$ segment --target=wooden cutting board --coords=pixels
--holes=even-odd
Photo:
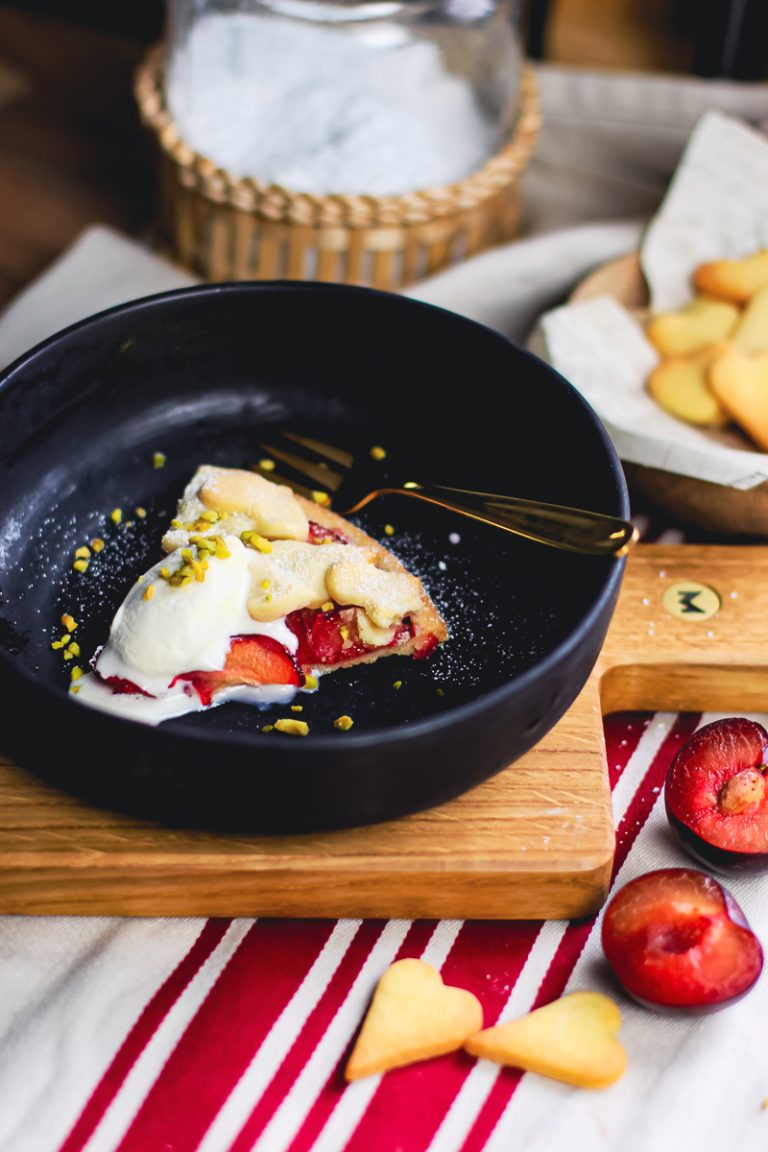
[[[271,838],[172,830],[90,807],[46,786],[20,768],[0,759],[0,913],[44,914],[360,916],[365,917],[556,918],[582,916],[597,910],[606,895],[614,843],[601,715],[618,709],[755,711],[768,708],[768,547],[639,546],[630,558],[618,608],[596,670],[570,711],[538,746],[492,780],[440,808],[378,826],[319,835]]]

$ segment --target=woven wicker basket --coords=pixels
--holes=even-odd
[[[540,121],[536,83],[530,68],[523,75],[520,112],[513,137],[482,169],[456,184],[397,196],[310,195],[230,174],[190,148],[179,135],[165,102],[163,52],[157,45],[148,52],[136,74],[135,93],[142,118],[157,139],[160,161],[160,187],[157,240],[162,250],[200,276],[217,281],[235,279],[292,279],[337,281],[394,290],[515,234],[518,220],[520,179],[534,146]]]

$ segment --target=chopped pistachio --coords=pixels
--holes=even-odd
[[[150,584],[146,588],[143,594],[143,599],[147,601],[151,600],[155,594],[155,589],[154,585]]]
[[[94,552],[98,553],[102,551],[105,545],[104,539],[99,538],[94,538],[91,542],[91,548]]]
[[[109,518],[114,524],[119,525],[122,521],[123,515],[122,511],[119,507],[114,509],[110,514]]]
[[[318,681],[316,677],[308,673],[305,678],[305,682],[304,687],[308,690],[312,691],[318,689]]]
[[[292,719],[280,719],[275,722],[274,727],[276,730],[286,734],[302,736],[306,736],[309,731],[309,727],[306,722]]]
[[[86,546],[81,546],[76,549],[74,554],[76,558],[81,559],[88,559],[91,554],[91,550]]]
[[[137,506],[134,511],[136,516],[141,519],[146,518],[147,512],[145,508],[141,506]]]
[[[275,467],[275,463],[272,459],[264,458],[259,461],[259,466],[262,470],[267,471],[274,471]]]
[[[261,732],[266,733],[271,733],[274,729],[274,725],[268,724],[261,727]]]
[[[394,526],[390,524],[386,524],[384,527],[384,532],[386,536],[390,537],[394,535],[395,531]]]
[[[331,502],[330,497],[326,492],[318,490],[313,490],[311,494],[314,502],[322,506],[328,506]]]
[[[263,553],[270,553],[272,550],[272,543],[263,536],[253,530],[242,531],[240,538],[245,545]]]
[[[304,710],[302,705],[292,705],[291,707],[291,711],[296,713],[300,713]]]
[[[332,601],[325,601],[321,606],[321,612],[330,612],[334,610],[334,605]]]
[[[333,724],[336,729],[344,731],[351,729],[354,723],[353,719],[347,715],[343,715],[334,720]]]
[[[73,568],[77,571],[84,574],[87,570],[90,562],[86,559],[76,559],[73,564]]]
[[[198,548],[198,552],[206,552],[212,554],[216,553],[217,547],[215,540],[218,538],[202,536],[197,534],[190,535],[190,542]]]
[[[395,690],[399,690],[402,688],[402,684],[403,684],[402,680],[396,680],[392,685]]]
[[[375,445],[370,450],[370,455],[373,460],[377,461],[381,461],[385,459],[387,455],[386,449],[379,445]]]
[[[158,451],[154,451],[152,459],[154,469],[160,469],[165,465],[167,458],[165,454]]]
[[[65,613],[60,617],[60,622],[69,634],[78,628],[78,624],[70,613]]]
[[[81,654],[80,645],[76,642],[71,642],[67,650],[67,651],[71,656],[75,657],[79,657]]]

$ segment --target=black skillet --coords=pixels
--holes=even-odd
[[[545,734],[574,700],[597,657],[617,596],[623,564],[555,551],[406,498],[389,497],[366,507],[358,522],[388,543],[423,579],[448,621],[452,639],[427,662],[392,658],[325,678],[317,694],[300,697],[311,733],[302,739],[259,730],[287,710],[231,704],[151,728],[94,711],[68,697],[69,667],[52,647],[65,610],[82,622],[76,635],[85,661],[105,638],[113,613],[137,574],[159,557],[158,542],[183,486],[200,462],[243,467],[259,457],[258,443],[276,429],[306,430],[367,455],[371,444],[385,445],[390,480],[415,479],[539,498],[627,516],[627,493],[618,460],[597,418],[581,397],[551,368],[490,330],[448,312],[390,295],[338,286],[248,283],[196,288],[160,295],[111,310],[55,336],[15,363],[0,380],[0,748],[48,780],[97,802],[170,822],[270,831],[332,828],[384,820],[448,800],[510,764]],[[107,542],[83,576],[72,569],[74,548],[96,536]],[[331,722],[342,713],[354,717],[354,729],[338,733]],[[165,467],[152,467],[155,451],[167,455]],[[116,506],[124,511],[119,527],[108,518]]]

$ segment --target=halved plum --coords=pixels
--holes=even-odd
[[[193,671],[179,675],[172,681],[172,685],[181,680],[190,682],[205,706],[211,705],[215,691],[230,685],[292,685],[298,687],[303,685],[305,677],[292,654],[279,642],[272,637],[261,635],[248,635],[233,637],[223,671]]]
[[[758,871],[768,869],[768,767],[768,732],[759,724],[745,718],[734,717],[714,722],[699,729],[678,751],[668,773],[665,786],[666,811],[671,826],[688,852],[697,859],[722,870]]]
[[[624,886],[607,904],[602,925],[602,943],[607,960],[621,984],[636,999],[650,1008],[691,1012],[715,1011],[741,998],[756,983],[763,965],[763,950],[734,898],[714,879],[693,869],[666,869],[647,873]]]

